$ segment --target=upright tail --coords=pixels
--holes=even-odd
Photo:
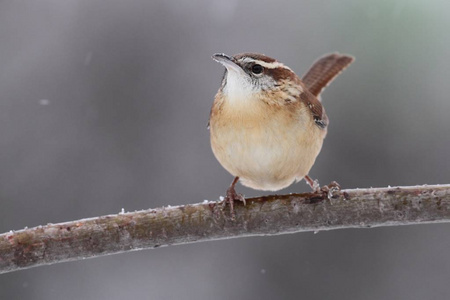
[[[354,61],[354,57],[337,53],[333,53],[325,56],[316,61],[302,79],[303,82],[311,93],[318,97],[325,87],[338,75],[349,65]]]

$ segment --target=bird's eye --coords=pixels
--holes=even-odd
[[[256,64],[252,66],[251,70],[253,74],[261,74],[263,71],[263,67],[261,66],[262,65]]]

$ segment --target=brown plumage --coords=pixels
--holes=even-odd
[[[354,57],[343,55],[337,53],[333,53],[325,56],[316,61],[311,67],[307,73],[303,76],[302,80],[305,85],[312,94],[317,97],[327,85],[349,65],[354,61]]]
[[[243,185],[256,189],[276,191],[290,185],[293,181],[305,178],[309,184],[314,184],[307,175],[320,151],[327,131],[328,118],[322,105],[317,97],[326,85],[353,61],[352,57],[336,54],[325,56],[316,62],[301,80],[292,70],[274,59],[261,54],[251,53],[242,53],[232,57],[222,54],[217,54],[212,57],[225,66],[226,70],[221,86],[215,98],[210,117],[211,146],[216,157],[225,169],[236,177],[227,192],[227,202],[233,203],[235,199],[243,200],[242,196],[235,192],[234,186],[239,179]]]

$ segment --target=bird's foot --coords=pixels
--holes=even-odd
[[[230,209],[231,219],[235,220],[234,202],[236,201],[240,201],[244,203],[245,206],[247,204],[243,195],[236,192],[235,189],[235,185],[239,179],[239,177],[236,177],[233,181],[229,188],[227,189],[226,196],[223,200],[222,203],[222,209],[224,209],[228,203],[230,205]]]
[[[336,181],[332,181],[329,185],[325,185],[321,187],[317,179],[316,180],[312,180],[307,174],[304,179],[307,183],[312,189],[314,193],[322,194],[328,198],[329,199],[335,198],[339,196],[339,192],[341,191],[341,187]]]
[[[313,180],[307,175],[306,177],[305,175],[305,180],[306,182],[311,188],[314,192],[316,192],[320,191],[320,185],[318,180],[317,179]]]
[[[320,189],[320,190],[323,194],[327,196],[327,198],[331,200],[331,199],[336,198],[339,196],[339,192],[341,191],[341,187],[336,181],[332,181],[329,185],[322,186]]]

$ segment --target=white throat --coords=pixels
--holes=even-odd
[[[223,91],[227,96],[230,101],[237,101],[241,102],[246,100],[252,98],[252,97],[256,91],[255,91],[253,86],[246,77],[247,75],[240,74],[230,69],[227,73],[227,82],[225,87]]]

